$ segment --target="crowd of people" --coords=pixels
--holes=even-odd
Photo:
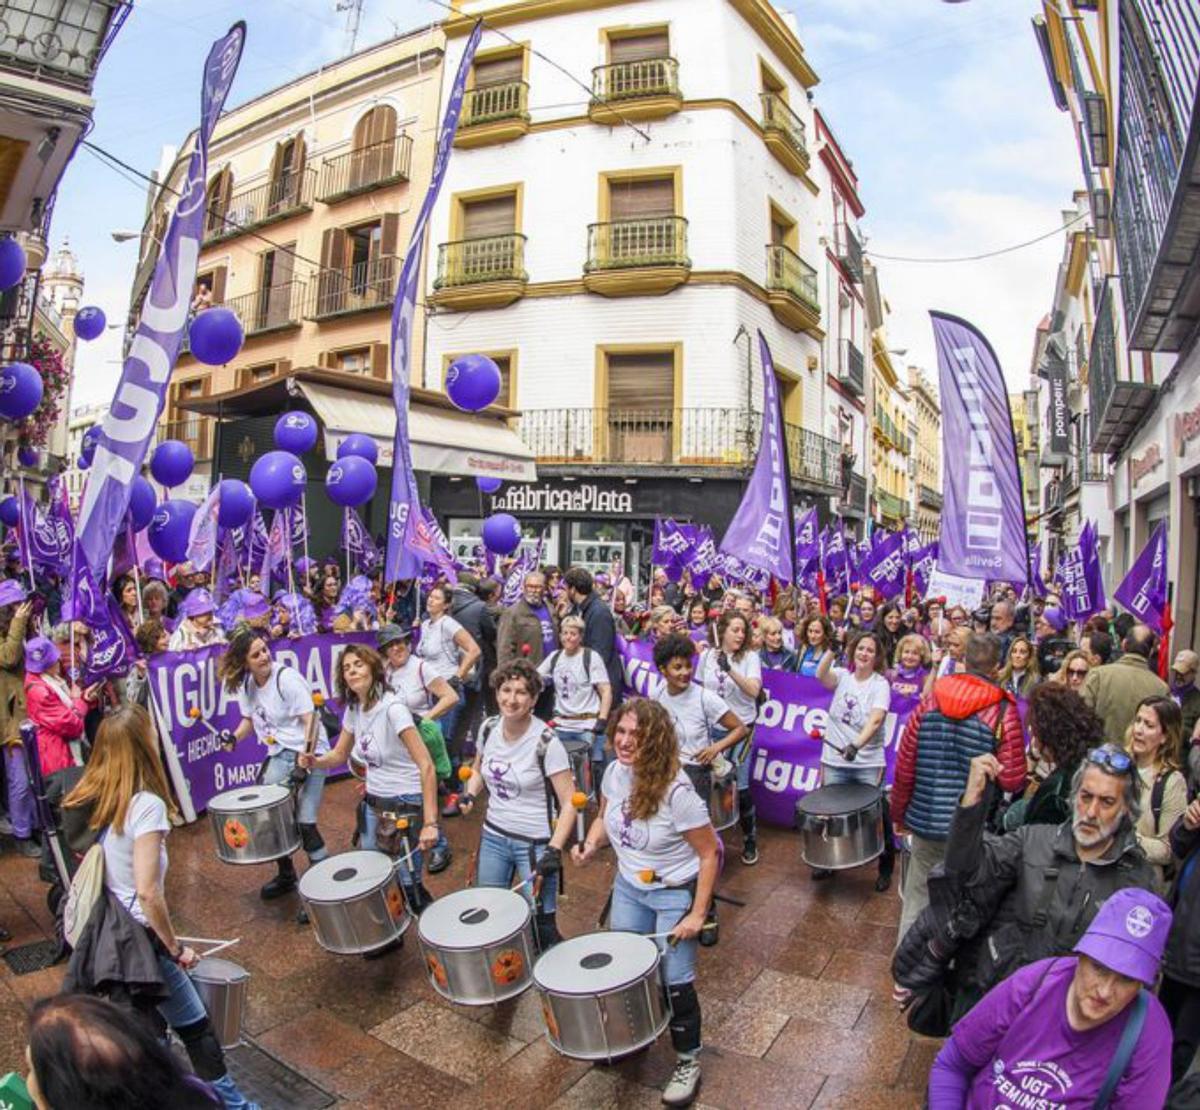
[[[96,1021],[113,1044],[96,1069],[137,1053],[149,1083],[174,1085],[181,1106],[211,1095],[226,1107],[245,1107],[186,972],[197,957],[174,933],[164,889],[167,834],[178,819],[153,723],[146,662],[157,653],[221,646],[218,675],[242,716],[219,740],[228,749],[254,736],[268,748],[262,781],[293,787],[303,852],[311,865],[333,851],[319,829],[326,774],[349,758],[364,768],[357,843],[394,854],[408,904],[417,913],[432,899],[421,879],[454,863],[443,826],[488,800],[472,881],[525,892],[542,951],[560,941],[555,902],[566,857],[583,867],[607,844],[617,859],[608,925],[659,937],[677,1064],[662,1093],[666,1105],[689,1105],[700,1085],[701,1005],[694,979],[699,945],[718,942],[714,890],[730,855],[753,868],[762,851],[750,779],[750,751],[768,670],[815,679],[831,696],[821,742],[820,785],[861,784],[881,792],[885,825],[875,889],[888,890],[900,859],[902,908],[894,960],[895,998],[913,1029],[950,1037],[931,1075],[930,1106],[996,1106],[1027,1085],[1010,1064],[1034,1042],[1016,1016],[1047,1000],[1041,1050],[1082,1106],[1107,1087],[1111,1106],[1161,1106],[1169,1083],[1183,1080],[1200,1042],[1200,895],[1193,865],[1200,856],[1200,656],[1180,650],[1160,679],[1158,637],[1127,613],[1100,612],[1079,626],[1067,620],[1056,596],[1026,601],[1002,584],[973,612],[935,597],[883,600],[867,590],[826,598],[791,587],[763,593],[717,576],[673,581],[658,567],[641,593],[619,569],[597,576],[580,567],[530,569],[505,595],[509,566],[427,586],[388,587],[376,574],[344,577],[336,561],[299,561],[294,585],[269,596],[253,578],[217,603],[207,578],[184,563],[168,577],[123,577],[111,590],[141,655],[124,678],[83,683],[91,639],[86,624],[62,620],[54,591],[26,591],[18,568],[0,583],[0,740],[5,744],[4,832],[48,870],[19,725],[33,723],[39,777],[57,798],[77,856],[94,840],[103,843],[110,919],[126,911],[139,927],[158,990],[132,1000],[180,1035],[201,1083],[187,1085],[140,1035],[117,1029],[113,1013],[86,1000],[48,1002],[33,1013],[33,1075],[44,1093],[60,1082],[37,1064],[68,1052],[77,1023]],[[318,632],[351,633],[334,676],[340,720],[331,722],[301,675],[272,656],[274,640]],[[626,689],[619,638],[645,643],[662,680],[648,699]],[[738,826],[716,834],[709,810],[715,788],[736,783]],[[884,725],[896,699],[914,704],[898,742],[890,783]],[[286,857],[260,891],[265,900],[296,890],[297,866]],[[85,943],[71,956],[69,982],[90,989]],[[579,791],[598,804],[585,838],[576,838]],[[399,847],[381,814],[408,816]],[[1132,1056],[1111,1075],[1135,1017]],[[1170,1045],[1170,1069],[1146,1061]]]

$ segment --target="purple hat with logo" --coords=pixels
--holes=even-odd
[[[1172,912],[1165,902],[1155,894],[1140,888],[1130,887],[1116,891],[1104,902],[1090,926],[1075,947],[1075,951],[1087,955],[1110,970],[1153,986],[1156,980],[1172,922]]]
[[[179,605],[178,613],[181,617],[190,618],[209,613],[214,613],[216,608],[214,601],[209,590],[203,587],[198,587],[191,590]]]
[[[19,603],[25,600],[27,594],[18,580],[9,578],[0,582],[0,607]]]
[[[1042,618],[1046,620],[1056,632],[1061,633],[1066,629],[1067,619],[1065,615],[1061,609],[1057,607],[1048,607],[1042,611]]]
[[[25,670],[30,673],[39,674],[43,673],[62,657],[56,645],[45,637],[39,636],[31,639],[25,644]]]

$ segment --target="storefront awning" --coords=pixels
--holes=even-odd
[[[531,482],[537,479],[535,456],[516,434],[499,419],[433,408],[415,401],[410,405],[409,424],[414,469],[428,473],[468,477],[493,477],[516,482]],[[379,447],[379,466],[392,467],[395,412],[390,396],[371,395],[302,379],[295,382],[324,427],[326,455],[332,459],[343,440],[352,433],[370,434]]]

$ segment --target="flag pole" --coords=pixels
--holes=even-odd
[[[348,506],[343,508],[343,541],[346,563],[346,580],[349,581],[351,574],[351,562],[349,538],[350,538],[350,522],[349,515],[351,510]]]
[[[138,563],[138,555],[136,547],[136,539],[131,524],[127,524],[127,536],[133,558],[132,570],[137,596],[138,619],[139,625],[145,622],[140,575],[140,569]],[[75,557],[73,548],[73,562]]]
[[[31,592],[35,591],[36,587],[31,554],[31,530],[28,520],[24,473],[18,470],[20,524],[26,560]]]

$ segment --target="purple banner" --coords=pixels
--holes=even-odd
[[[864,584],[868,583],[886,600],[896,597],[904,591],[906,574],[906,540],[903,531],[886,535],[879,542],[873,542],[870,552],[865,556],[859,570]]]
[[[721,542],[720,549],[748,566],[759,568],[790,585],[794,580],[792,527],[788,462],[778,395],[778,385],[769,348],[760,330],[758,334],[762,365],[764,394],[762,432],[756,463],[738,509]]]
[[[1163,631],[1163,618],[1168,604],[1167,575],[1167,523],[1161,520],[1156,526],[1147,544],[1126,576],[1114,592],[1114,598],[1128,609],[1139,619],[1159,633]]]
[[[794,571],[797,582],[812,574],[817,567],[820,555],[819,528],[817,509],[814,507],[796,515],[794,529],[795,542]]]
[[[97,580],[105,580],[107,564],[128,509],[133,478],[139,474],[165,404],[168,383],[179,352],[193,294],[206,210],[208,144],[240,62],[246,34],[245,23],[238,22],[212,46],[205,63],[201,97],[201,118],[182,196],[170,218],[138,325],[109,411],[105,414],[78,517],[81,550]]]
[[[1062,584],[1062,599],[1064,611],[1069,620],[1082,621],[1105,608],[1107,604],[1103,584],[1095,531],[1091,522],[1087,520],[1081,530],[1077,542],[1066,547],[1058,567],[1058,577]]]
[[[1006,386],[999,363],[988,341],[972,325],[958,318],[933,311],[932,318],[938,358],[944,458],[956,464],[944,468],[945,497],[940,527],[938,566],[942,571],[959,577],[1027,583],[1029,573],[1022,489]]]
[[[408,514],[421,507],[412,463],[408,424],[410,389],[412,334],[427,225],[444,180],[462,106],[466,83],[483,30],[482,21],[477,21],[467,42],[449,95],[436,150],[430,184],[413,225],[396,292],[391,327],[391,366],[396,422],[384,581],[390,582],[417,577],[421,572],[422,561],[418,554],[407,549],[405,541]]]

